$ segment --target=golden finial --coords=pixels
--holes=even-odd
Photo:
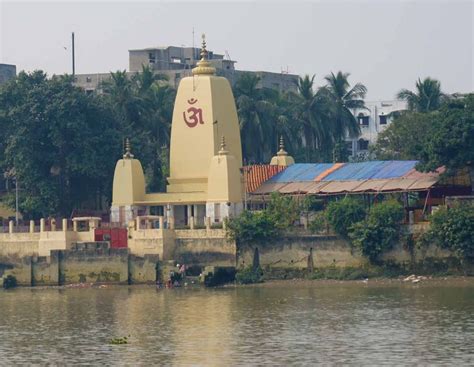
[[[284,148],[284,142],[283,135],[280,136],[279,151],[277,153],[278,156],[284,156],[288,155]]]
[[[225,136],[223,135],[221,139],[221,143],[219,153],[219,155],[224,155],[228,154],[228,150],[227,152],[226,147]]]
[[[129,138],[126,138],[125,143],[125,154],[123,156],[124,159],[130,159],[134,158],[134,156],[131,152],[131,146]]]
[[[198,62],[196,67],[192,69],[192,74],[195,75],[214,75],[216,71],[216,70],[211,64],[208,60],[208,52],[206,46],[205,34],[203,34],[202,37],[202,45],[200,54],[202,59]]]

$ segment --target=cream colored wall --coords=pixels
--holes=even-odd
[[[170,160],[170,186],[168,191],[177,192],[172,186],[180,184],[183,186],[175,186],[181,191],[191,191],[196,190],[196,184],[200,181],[202,191],[206,191],[209,166],[212,158],[219,150],[221,136],[225,135],[228,150],[235,158],[240,168],[242,164],[240,133],[234,99],[228,81],[224,78],[214,76],[200,75],[192,77],[184,78],[180,83],[177,94],[174,107],[171,137]],[[203,125],[198,123],[195,127],[190,127],[184,122],[183,112],[190,116],[186,111],[190,108],[202,108]],[[192,99],[198,100],[193,105],[187,102]],[[188,190],[188,186],[194,190]]]
[[[18,256],[18,257],[38,255],[39,249],[39,243],[40,233],[0,233],[0,256]]]
[[[217,155],[212,158],[209,170],[208,195],[208,202],[226,202],[235,203],[242,202],[242,192],[240,167],[233,155]]]
[[[145,197],[145,180],[142,166],[139,160],[126,158],[118,161],[115,168],[113,186],[113,196],[112,198],[113,206],[120,206],[131,205],[138,201],[143,201]]]

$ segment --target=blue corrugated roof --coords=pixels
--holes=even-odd
[[[283,171],[274,176],[266,182],[307,182],[312,181],[320,174],[333,166],[333,163],[301,163],[297,164],[294,164],[288,167]]]
[[[397,178],[402,177],[415,167],[418,161],[370,161],[368,162],[346,163],[338,169],[324,177],[322,181],[340,181]],[[288,167],[283,171],[272,177],[268,182],[276,183],[297,182],[307,182],[312,181],[319,175],[333,167],[334,163],[298,163]]]

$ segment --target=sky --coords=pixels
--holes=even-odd
[[[71,32],[75,32],[76,48],[76,73],[95,73],[128,69],[128,50],[156,46],[192,46],[194,28],[194,43],[199,46],[201,33],[206,33],[208,49],[218,53],[228,53],[232,59],[237,60],[236,68],[242,70],[254,70],[316,75],[316,86],[324,85],[324,75],[341,70],[350,73],[349,83],[362,82],[368,89],[367,100],[393,99],[401,88],[414,89],[416,79],[429,76],[440,80],[444,93],[472,92],[474,88],[473,69],[474,1],[387,1],[383,0],[361,1],[222,1],[218,2],[184,1],[16,1],[0,0],[0,63],[16,64],[18,71],[41,69],[50,74],[71,73]]]

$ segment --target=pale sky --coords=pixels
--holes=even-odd
[[[416,78],[429,76],[441,80],[443,92],[473,92],[473,1],[304,1],[213,2],[123,1],[59,1],[53,2],[0,0],[0,63],[17,64],[17,71],[41,69],[50,74],[71,73],[70,38],[74,30],[76,38],[76,73],[93,73],[128,69],[128,50],[155,46],[180,45],[192,46],[194,26],[196,46],[200,41],[200,33],[206,33],[209,49],[217,53],[228,51],[231,58],[237,61],[236,68],[242,70],[287,71],[297,74],[316,74],[317,85],[321,85],[326,74],[340,70],[351,73],[350,83],[363,82],[368,88],[367,100],[392,99],[400,88],[413,89]]]

